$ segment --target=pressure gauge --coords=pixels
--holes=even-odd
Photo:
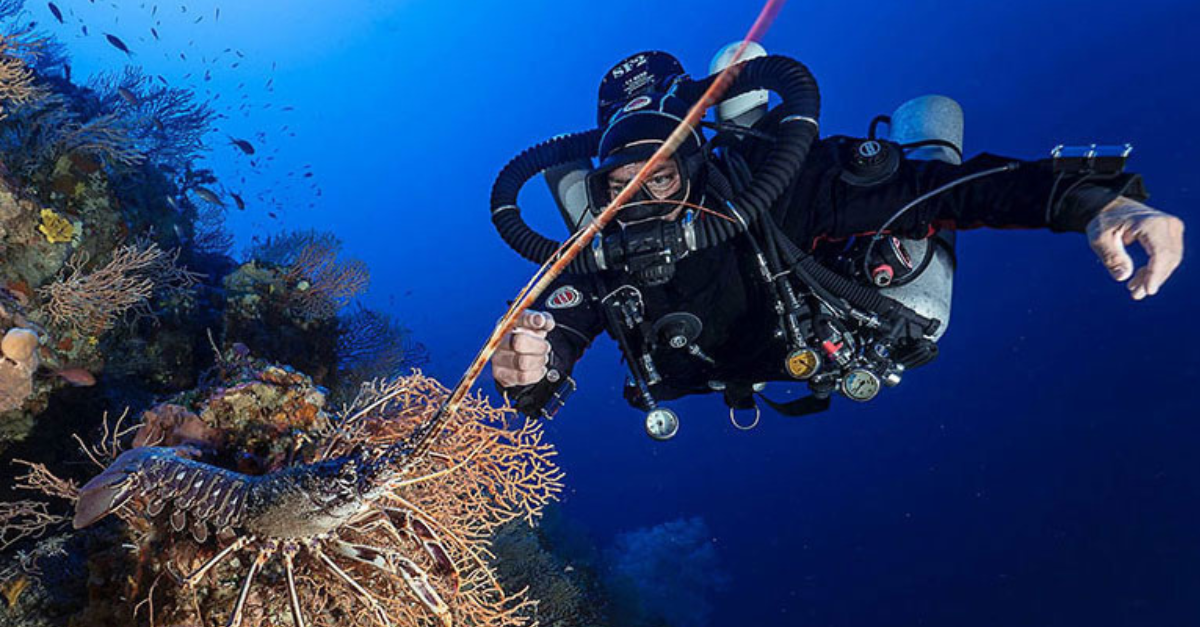
[[[856,401],[863,402],[873,399],[879,392],[881,383],[877,375],[867,369],[857,368],[848,373],[842,380],[841,390],[844,395]]]
[[[645,424],[645,430],[650,437],[658,441],[665,441],[674,437],[678,431],[679,427],[679,419],[677,415],[669,409],[663,408],[655,408],[646,415]]]
[[[798,380],[807,380],[818,370],[821,364],[819,354],[814,350],[807,347],[792,350],[788,355],[785,362],[785,367],[788,374],[792,377]]]

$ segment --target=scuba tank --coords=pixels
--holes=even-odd
[[[949,321],[955,266],[955,233],[951,231],[940,231],[933,236],[922,239],[896,239],[898,244],[917,265],[918,271],[902,283],[880,288],[883,294],[902,303],[919,314],[943,322],[930,338],[936,342],[945,332]],[[905,157],[910,160],[938,160],[957,165],[962,163],[963,113],[959,104],[953,99],[938,95],[928,95],[915,98],[899,106],[890,118],[889,139],[903,146],[911,146]]]
[[[586,181],[593,165],[591,159],[580,159],[546,169],[542,174],[569,231],[573,233],[588,223],[588,199]]]

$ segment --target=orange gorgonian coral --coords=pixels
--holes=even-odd
[[[90,272],[83,271],[89,259],[84,255],[76,255],[64,266],[64,273],[54,282],[40,289],[39,293],[47,299],[46,312],[54,324],[72,329],[84,335],[98,335],[110,329],[120,317],[131,310],[150,316],[149,301],[157,289],[185,289],[195,284],[200,276],[179,267],[176,262],[178,252],[168,253],[152,243],[137,242],[118,247],[109,263]]]
[[[190,496],[167,497],[148,483],[137,483],[137,495],[114,509],[127,526],[127,545],[95,553],[96,565],[125,586],[120,595],[144,625],[295,625],[299,615],[307,626],[524,627],[533,625],[536,602],[522,590],[503,590],[490,563],[489,540],[498,527],[509,521],[534,522],[563,487],[553,447],[544,441],[540,423],[526,421],[508,407],[493,407],[483,397],[472,397],[434,434],[426,454],[408,464],[367,507],[330,532],[297,541],[307,548],[288,554],[283,546],[291,540],[255,539],[236,529],[214,530],[197,541],[193,527],[208,520],[176,519],[182,511],[167,503]],[[418,373],[367,384],[337,418],[318,416],[308,429],[281,437],[296,453],[284,466],[269,468],[265,479],[288,468],[351,456],[364,449],[380,449],[405,440],[436,411],[449,392],[437,382]],[[122,454],[115,442],[132,429],[118,426],[105,434],[102,445],[84,448],[96,464],[113,468],[112,460],[166,449],[136,448]],[[35,466],[24,484],[55,496],[82,498],[91,488],[75,489]],[[238,431],[261,429],[247,413],[205,427],[224,431],[223,443],[244,441]],[[239,394],[237,386],[216,389],[214,399]],[[238,450],[217,451],[217,458],[237,458]],[[114,571],[113,560],[127,560],[126,571]],[[192,474],[186,486],[209,481]],[[280,389],[293,389],[285,376]],[[214,481],[223,471],[211,466]],[[260,383],[279,377],[259,375]]]

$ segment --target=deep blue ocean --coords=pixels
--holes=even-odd
[[[1111,279],[1079,235],[977,230],[960,236],[953,319],[939,359],[867,405],[838,401],[830,412],[801,420],[765,413],[757,430],[737,431],[718,396],[672,403],[683,429],[670,443],[653,443],[620,395],[625,372],[611,340],[599,340],[575,371],[581,389],[548,428],[568,477],[561,512],[602,550],[625,532],[698,517],[705,551],[652,584],[683,602],[679,625],[910,626],[1183,626],[1200,624],[1200,278],[1195,269],[1198,225],[1191,224],[1189,257],[1157,297],[1136,303]],[[343,0],[339,2],[60,0],[67,23],[58,25],[42,1],[27,4],[31,18],[69,44],[76,78],[133,64],[195,89],[225,114],[208,161],[226,190],[241,190],[249,206],[228,216],[241,245],[287,228],[332,229],[373,271],[367,303],[396,315],[431,352],[428,373],[454,383],[534,268],[503,245],[487,217],[493,177],[512,156],[537,141],[594,125],[596,85],[608,67],[632,52],[656,48],[674,53],[694,76],[703,76],[716,49],[743,36],[760,7],[753,2]],[[863,135],[870,119],[915,96],[936,92],[958,99],[966,113],[966,150],[1038,159],[1059,143],[1133,143],[1130,169],[1144,173],[1154,206],[1194,222],[1200,202],[1200,53],[1200,4],[1193,1],[788,2],[761,43],[808,64],[822,86],[822,133]],[[545,188],[535,182],[522,197],[526,216],[549,234],[566,235]],[[224,136],[254,138],[260,153],[256,168]],[[131,57],[108,45],[103,32],[127,42]],[[697,590],[708,607],[684,599]]]

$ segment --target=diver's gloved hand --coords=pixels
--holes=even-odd
[[[534,384],[542,380],[546,375],[551,346],[546,339],[548,332],[554,328],[554,320],[550,313],[527,311],[522,314],[513,330],[503,337],[491,360],[493,375],[497,383],[504,387]]]
[[[1116,280],[1123,281],[1130,279],[1127,286],[1135,300],[1140,300],[1149,295],[1155,295],[1161,286],[1182,261],[1184,223],[1179,218],[1154,209],[1138,201],[1123,197],[1116,197],[1087,224],[1086,231],[1092,248]],[[1134,264],[1125,247],[1137,241],[1149,256],[1147,264],[1134,272]]]

